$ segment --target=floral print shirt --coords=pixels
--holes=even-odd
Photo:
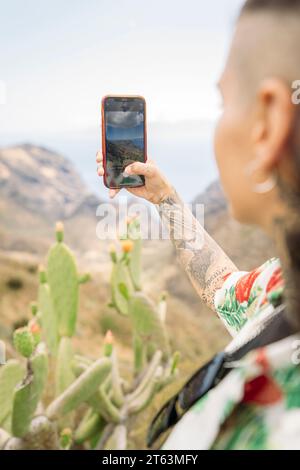
[[[223,287],[217,291],[215,297],[215,307],[218,314],[233,337],[236,335],[250,318],[258,315],[262,315],[266,308],[275,303],[281,296],[283,291],[284,285],[280,263],[277,258],[273,258],[258,268],[250,272],[235,272],[226,276],[225,275]]]
[[[221,449],[300,449],[300,335],[295,335],[274,343],[268,346],[252,351],[234,364],[233,369],[220,383],[197,402],[182,418],[174,428],[163,446],[164,449],[186,450]],[[224,284],[215,295],[215,307],[219,316],[234,337],[233,342],[239,341],[239,337],[247,338],[264,316],[271,315],[283,292],[284,284],[279,260],[274,258],[252,272],[235,272],[224,278]]]

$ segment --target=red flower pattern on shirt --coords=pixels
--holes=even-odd
[[[256,279],[259,275],[262,272],[258,269],[246,274],[239,279],[235,287],[236,300],[240,303],[243,303],[244,301],[248,301],[250,296],[251,290]]]

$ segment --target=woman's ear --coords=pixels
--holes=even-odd
[[[256,154],[260,161],[261,167],[264,171],[269,172],[275,169],[279,162],[286,154],[285,149],[289,139],[293,131],[296,114],[295,106],[292,101],[292,91],[284,81],[276,78],[270,78],[263,81],[260,86],[257,94],[258,106],[258,111],[253,133],[253,141]]]

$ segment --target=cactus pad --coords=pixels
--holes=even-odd
[[[16,350],[23,356],[27,358],[29,358],[33,352],[34,351],[35,343],[34,337],[28,327],[24,327],[16,330],[15,331],[13,337],[13,342]]]
[[[0,424],[2,425],[7,418],[10,414],[12,410],[13,402],[13,393],[15,388],[17,384],[21,381],[24,374],[24,368],[18,361],[14,360],[9,360],[6,364],[0,367]]]
[[[47,277],[50,288],[53,304],[58,320],[58,329],[60,336],[72,336],[75,331],[78,303],[79,286],[77,269],[73,255],[66,245],[64,243],[58,242],[50,250],[48,255],[47,272]]]
[[[27,375],[22,384],[20,384],[14,393],[12,416],[12,431],[14,436],[18,437],[22,437],[27,433],[33,416],[43,391],[47,379],[48,369],[48,357],[44,345],[41,343],[37,348],[35,354],[30,361]]]
[[[124,315],[128,315],[128,300],[132,292],[132,285],[129,273],[128,268],[123,261],[119,260],[113,264],[111,279],[112,301],[118,312]]]
[[[57,351],[59,337],[58,334],[58,321],[56,313],[52,301],[49,285],[45,283],[41,283],[39,286],[38,297],[38,305],[39,309],[43,335],[48,347],[50,352],[54,355],[56,355]]]
[[[151,349],[152,354],[156,349],[160,349],[166,358],[169,354],[169,344],[164,324],[161,320],[160,316],[154,303],[147,297],[144,294],[135,292],[131,297],[129,304],[130,315],[132,319],[133,328],[136,339],[140,338],[145,346],[148,354]]]
[[[56,390],[55,395],[57,396],[61,394],[75,379],[75,375],[72,368],[74,352],[73,351],[71,339],[68,337],[62,337],[60,341],[57,358],[56,365],[56,373],[55,382]]]
[[[81,403],[86,401],[89,397],[95,393],[102,382],[107,376],[111,369],[111,361],[107,358],[101,358],[95,362],[80,375],[65,391],[50,404],[47,410],[47,416],[52,420],[58,419],[74,409]]]

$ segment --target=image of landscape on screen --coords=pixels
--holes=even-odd
[[[134,161],[144,161],[144,116],[142,112],[130,111],[110,111],[106,113],[106,134],[107,156],[107,161],[112,163],[114,167],[124,167]]]

